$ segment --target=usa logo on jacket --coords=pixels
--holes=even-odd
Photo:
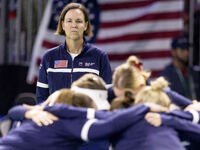
[[[79,62],[79,66],[85,67],[89,67],[95,65],[95,63],[93,62]]]
[[[54,68],[66,68],[68,63],[68,60],[55,60],[54,63]]]

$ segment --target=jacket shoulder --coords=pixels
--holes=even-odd
[[[59,50],[64,48],[63,44],[62,44],[60,45],[59,45],[55,47],[48,49],[45,51],[44,57],[48,57],[54,55],[54,54],[59,52]]]
[[[173,69],[174,71],[174,67],[172,63],[171,63],[167,65],[166,65],[162,71],[161,70],[161,75],[164,75],[170,73]]]
[[[93,44],[89,43],[87,43],[87,48],[88,52],[92,52],[91,51],[96,53],[105,55],[107,53],[102,49]]]

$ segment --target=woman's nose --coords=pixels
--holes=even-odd
[[[72,27],[77,27],[77,23],[76,22],[72,22]]]

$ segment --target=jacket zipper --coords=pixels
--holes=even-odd
[[[72,64],[71,77],[71,85],[73,81],[72,79],[73,75],[72,77],[73,69],[74,60],[72,58]]]

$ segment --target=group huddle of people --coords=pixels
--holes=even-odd
[[[93,74],[86,74],[76,81],[72,83],[71,89],[61,89],[54,92],[42,103],[35,106],[30,106],[26,105],[13,107],[9,112],[9,116],[14,120],[18,121],[22,121],[20,126],[12,130],[0,140],[0,149],[57,149],[66,149],[73,150],[90,143],[99,145],[103,149],[109,149],[110,145],[115,150],[127,150],[134,149],[143,150],[148,149],[157,150],[183,150],[185,149],[178,136],[177,130],[186,133],[194,139],[199,142],[200,136],[199,113],[200,105],[197,101],[193,103],[186,98],[168,89],[168,82],[162,77],[157,78],[146,85],[150,73],[144,70],[142,66],[138,67],[139,60],[134,56],[130,56],[126,63],[118,66],[113,74],[113,87],[107,90],[106,85],[102,78]],[[116,96],[110,103],[107,99],[112,88]]]
[[[67,36],[65,43],[46,52],[42,59],[36,93],[38,103],[36,106],[24,105],[15,106],[9,110],[8,115],[18,126],[10,130],[8,134],[0,139],[0,150],[36,150],[40,149],[57,150],[107,150],[111,149],[116,150],[186,150],[179,136],[181,134],[186,135],[188,141],[200,142],[200,103],[195,100],[191,100],[171,90],[168,86],[170,84],[165,78],[160,77],[151,81],[150,78],[151,72],[144,70],[141,61],[135,56],[130,56],[125,63],[117,67],[112,74],[108,58],[105,52],[90,44],[85,41],[84,36],[92,36],[92,31],[90,22],[86,8],[80,4],[76,3],[69,3],[63,10],[60,16],[56,33]]]

